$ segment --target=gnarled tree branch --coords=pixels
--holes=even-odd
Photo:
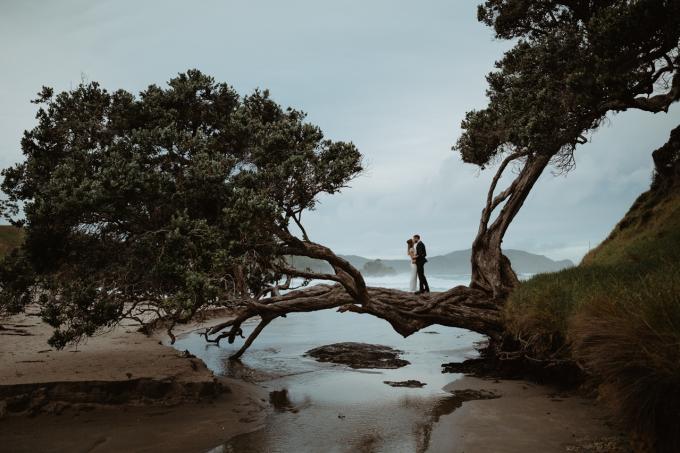
[[[649,97],[640,96],[627,99],[618,99],[609,101],[603,104],[600,110],[604,116],[609,110],[618,111],[622,111],[630,109],[636,109],[654,113],[667,112],[671,104],[680,100],[680,70],[676,72],[672,80],[670,89],[665,93],[656,95]]]
[[[205,337],[210,341],[218,341],[222,338],[228,338],[231,344],[241,333],[241,326],[246,320],[259,316],[261,321],[240,350],[231,357],[236,358],[242,354],[266,325],[276,318],[291,313],[307,312],[333,308],[337,308],[342,312],[348,311],[373,315],[389,322],[396,332],[406,337],[422,329],[434,324],[463,328],[484,334],[497,339],[502,331],[501,309],[503,300],[491,298],[486,292],[464,286],[459,286],[448,291],[419,297],[413,293],[383,288],[367,288],[370,303],[359,303],[350,296],[341,285],[317,285],[310,288],[293,292],[255,304],[250,304],[239,311],[234,319],[205,331]],[[227,327],[231,327],[230,331],[219,335],[216,339],[210,340],[210,336]]]

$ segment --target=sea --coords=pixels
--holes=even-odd
[[[469,285],[471,278],[471,274],[434,274],[430,275],[426,273],[426,277],[431,291],[435,292],[444,291],[460,285]],[[403,272],[403,274],[397,274],[381,276],[365,276],[364,278],[368,287],[380,287],[408,291],[410,275]],[[520,280],[528,279],[535,274],[525,273],[517,275]],[[313,281],[309,284],[329,283],[322,281]]]

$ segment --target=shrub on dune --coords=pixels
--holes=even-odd
[[[602,295],[588,304],[572,318],[569,330],[573,356],[587,371],[599,379],[602,398],[613,407],[614,412],[629,429],[636,434],[642,450],[665,452],[680,452],[680,431],[677,426],[680,415],[680,287],[677,272],[664,284],[660,275],[642,282],[639,292],[626,292],[608,296]]]

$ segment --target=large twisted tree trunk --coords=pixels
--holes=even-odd
[[[470,286],[458,286],[445,292],[420,295],[398,290],[367,287],[361,273],[349,263],[326,247],[310,241],[305,232],[303,241],[284,228],[280,234],[284,253],[324,260],[333,268],[334,274],[322,274],[290,268],[280,269],[283,274],[293,277],[333,281],[336,285],[319,285],[280,296],[274,290],[270,298],[244,301],[244,306],[232,320],[212,327],[205,332],[206,341],[218,342],[225,337],[231,343],[242,334],[241,325],[247,320],[257,316],[262,320],[232,358],[240,357],[265,327],[274,319],[288,313],[313,311],[334,308],[338,310],[369,314],[386,320],[400,335],[407,336],[433,324],[464,328],[498,339],[503,332],[502,307],[509,292],[518,282],[509,260],[502,254],[501,243],[509,225],[521,207],[530,191],[549,161],[551,157],[517,152],[507,157],[500,166],[493,180],[482,215],[479,231],[472,248],[472,280]],[[494,197],[495,188],[503,172],[509,164],[518,159],[525,159],[523,167],[515,179],[505,190]],[[495,221],[490,223],[491,213],[505,201]],[[211,338],[226,328],[230,330]]]
[[[498,299],[504,298],[519,282],[508,258],[502,254],[501,245],[508,227],[522,206],[529,193],[549,162],[550,155],[534,155],[527,157],[524,166],[514,181],[502,192],[495,197],[493,195],[498,180],[509,163],[516,159],[523,158],[523,154],[517,153],[508,157],[501,165],[492,183],[488,196],[486,205],[482,213],[478,233],[472,245],[471,265],[472,275],[470,286],[484,291],[491,294]],[[492,212],[505,200],[507,200],[493,223],[489,224]]]

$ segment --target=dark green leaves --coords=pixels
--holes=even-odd
[[[55,95],[51,89],[44,88],[38,99],[37,127],[25,133],[22,143],[25,161],[4,171],[3,189],[8,198],[4,213],[16,215],[23,208],[26,239],[16,257],[5,262],[1,275],[3,303],[40,297],[44,317],[59,330],[53,341],[58,347],[134,313],[153,318],[162,315],[177,323],[187,319],[207,304],[229,304],[258,292],[277,277],[275,269],[281,260],[279,232],[287,227],[291,216],[313,208],[320,193],[336,193],[361,170],[361,156],[353,144],[326,140],[318,127],[305,122],[303,112],[280,108],[264,90],[242,98],[231,88],[193,69],[171,80],[166,87],[151,86],[136,97],[122,90],[110,93],[96,83],[84,84],[71,91]]]
[[[557,156],[556,161],[568,167],[574,149],[604,118],[608,112],[637,108],[656,112],[666,110],[670,104],[680,99],[680,42],[680,3],[676,0],[624,0],[559,2],[551,0],[488,0],[479,6],[479,20],[493,27],[499,38],[517,40],[515,45],[497,64],[497,71],[489,73],[488,107],[481,111],[469,112],[462,124],[463,134],[455,146],[465,161],[483,166],[508,150],[520,150]],[[649,96],[655,97],[654,102],[647,101]]]

